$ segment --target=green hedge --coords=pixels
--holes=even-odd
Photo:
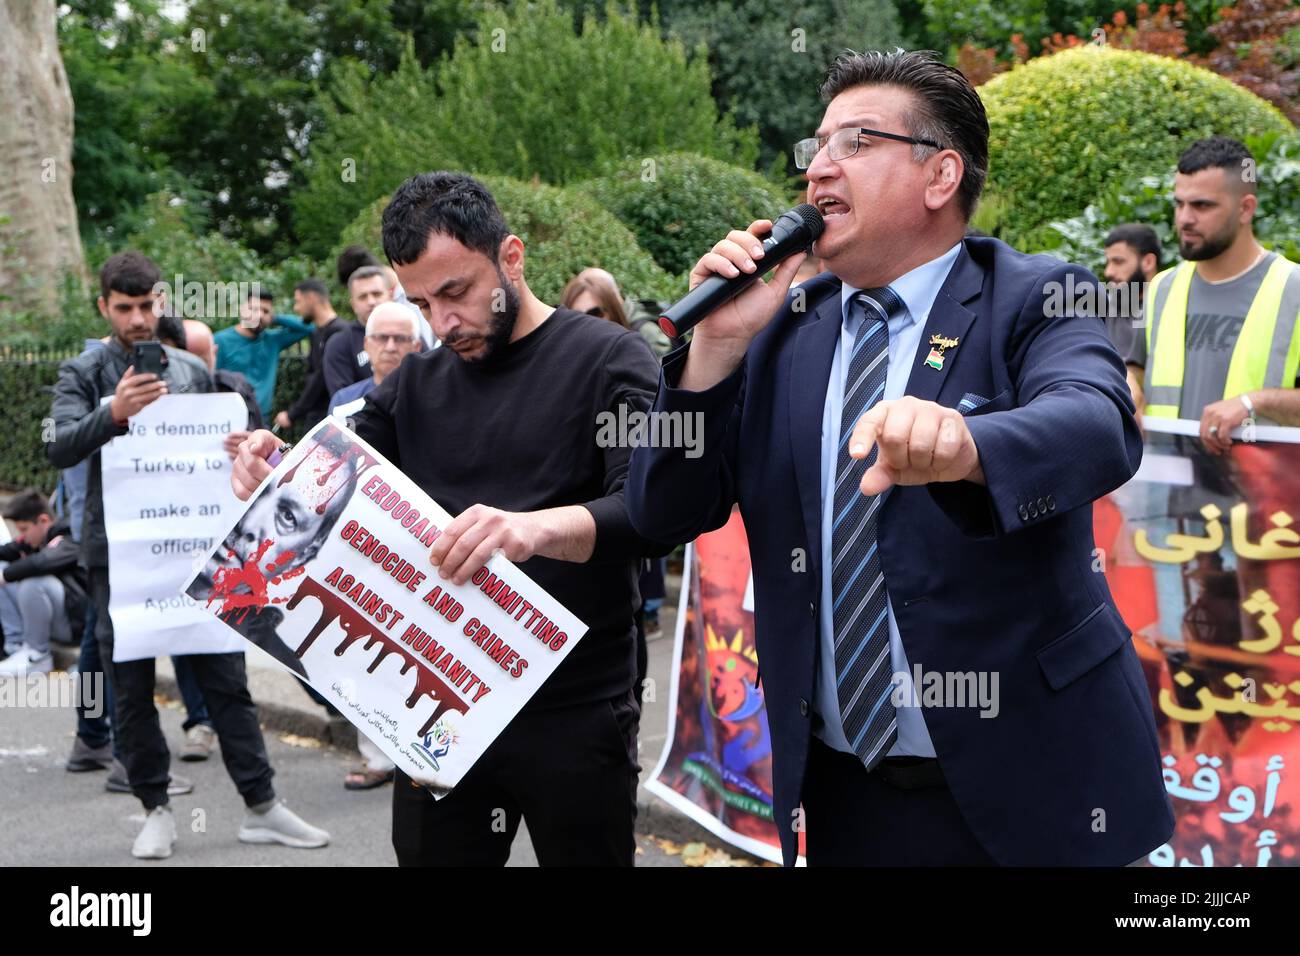
[[[664,270],[673,275],[687,274],[696,261],[732,228],[744,228],[752,219],[774,218],[799,200],[756,173],[707,157],[684,153],[671,153],[628,164],[615,173],[584,185],[599,203],[616,215],[636,236],[640,244]]]
[[[6,351],[0,354],[0,393],[5,396],[9,414],[9,426],[0,432],[0,485],[16,489],[32,486],[48,493],[53,491],[58,475],[46,458],[43,439],[43,421],[48,418],[52,399],[52,388],[58,377],[58,365],[61,360],[78,354],[78,350],[46,350],[34,352]]]
[[[1181,151],[1194,140],[1218,133],[1237,138],[1292,130],[1291,124],[1273,106],[1239,86],[1211,72],[1174,59],[1144,53],[1086,46],[1039,58],[999,76],[979,88],[989,116],[991,153],[988,185],[994,200],[1006,206],[1000,238],[1031,249],[1039,246],[1047,223],[1073,216],[1115,184],[1146,175],[1161,175],[1174,165]]]
[[[0,353],[0,394],[5,394],[10,414],[10,426],[0,433],[0,486],[15,489],[33,486],[49,493],[53,490],[59,477],[58,470],[49,465],[44,449],[43,422],[49,417],[53,387],[57,380],[60,360],[78,355],[80,349],[48,350],[29,352],[7,350]],[[306,372],[305,354],[286,354],[281,357],[275,394],[275,409],[286,408],[300,392]],[[301,428],[296,427],[286,440],[295,441],[301,436]]]
[[[597,265],[615,275],[626,295],[641,299],[667,300],[685,291],[685,286],[666,273],[637,242],[632,232],[579,187],[564,188],[526,183],[507,178],[490,176],[481,178],[495,198],[511,231],[524,241],[526,248],[526,279],[533,292],[545,302],[556,303],[567,281],[584,268]],[[342,234],[335,254],[346,245],[358,243],[382,254],[381,220],[387,197],[370,204]]]

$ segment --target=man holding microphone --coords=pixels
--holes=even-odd
[[[1127,481],[1140,462],[1141,442],[1122,366],[1098,318],[1049,315],[1053,289],[1092,280],[1084,270],[1047,257],[1022,255],[994,238],[962,238],[984,182],[989,128],[980,98],[960,73],[925,53],[843,54],[832,67],[821,92],[828,105],[816,137],[796,144],[795,157],[826,228],[811,249],[829,271],[789,291],[804,256],[795,255],[697,324],[691,343],[666,357],[654,410],[704,415],[703,454],[688,458],[681,449],[641,447],[634,450],[627,485],[627,510],[638,533],[657,541],[686,541],[724,524],[736,503],[745,519],[753,564],[757,644],[774,748],[775,809],[786,863],[793,863],[802,829],[811,865],[1127,864],[1160,845],[1174,829],[1150,705],[1137,658],[1102,574],[1092,572],[1091,502]],[[765,271],[759,239],[772,225],[762,220],[719,241],[692,271],[692,282]],[[973,700],[975,686],[994,689],[993,700]]]

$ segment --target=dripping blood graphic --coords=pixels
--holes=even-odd
[[[289,610],[295,609],[305,597],[314,597],[322,603],[320,616],[295,652],[299,659],[331,623],[337,620],[346,635],[335,649],[334,654],[341,657],[354,642],[362,640],[367,651],[376,644],[380,645],[378,654],[366,671],[372,674],[388,654],[396,654],[402,661],[401,674],[415,668],[416,686],[404,704],[411,710],[422,696],[427,696],[436,703],[435,710],[417,733],[422,737],[428,733],[441,716],[450,709],[465,715],[469,705],[444,681],[427,666],[422,665],[401,646],[379,630],[350,605],[315,579],[307,576],[287,604]]]

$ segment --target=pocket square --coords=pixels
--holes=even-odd
[[[963,395],[956,408],[963,414],[988,403],[990,399],[972,392],[968,392]]]

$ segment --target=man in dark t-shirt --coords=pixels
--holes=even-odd
[[[352,428],[455,517],[433,544],[429,558],[443,577],[462,585],[499,550],[589,627],[585,636],[449,795],[437,800],[398,771],[394,792],[393,843],[401,865],[503,865],[522,818],[542,865],[633,865],[637,780],[634,616],[638,559],[668,551],[637,536],[622,499],[631,443],[603,426],[624,407],[627,414],[648,411],[657,388],[658,366],[642,336],[592,316],[547,306],[531,292],[524,278],[524,245],[508,229],[492,197],[479,182],[463,174],[433,173],[416,176],[400,186],[384,214],[383,245],[411,302],[426,316],[444,347],[408,357],[369,395]],[[256,432],[242,447],[233,473],[236,494],[246,499],[271,469],[265,460],[279,444],[269,432]]]
[[[290,408],[277,413],[274,423],[282,429],[286,429],[299,422],[308,430],[326,415],[329,396],[324,380],[324,353],[330,338],[347,328],[347,323],[337,315],[330,301],[327,286],[318,278],[309,278],[298,283],[294,291],[294,312],[305,321],[313,325],[307,362],[307,371],[301,392]]]

